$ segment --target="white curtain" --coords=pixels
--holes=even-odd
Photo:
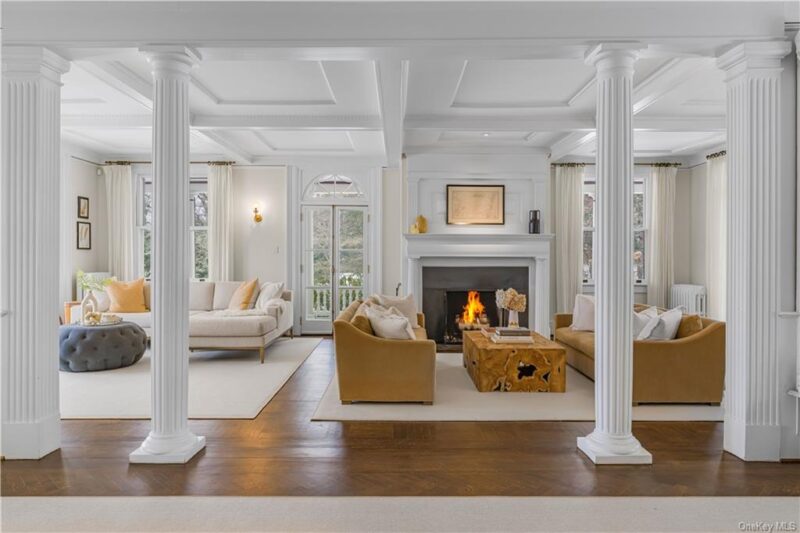
[[[653,166],[649,180],[647,184],[649,203],[649,220],[645,251],[647,255],[646,261],[647,277],[647,301],[648,305],[666,308],[668,304],[670,287],[674,284],[674,262],[673,245],[676,177],[677,168],[673,166]]]
[[[103,168],[105,175],[108,222],[108,271],[119,280],[133,280],[136,276],[136,260],[134,250],[135,214],[135,196],[131,165],[108,165]]]
[[[727,263],[726,259],[727,243],[727,172],[726,155],[708,159],[706,171],[706,204],[705,208],[706,228],[706,278],[708,317],[724,321],[726,316],[726,283]]]
[[[556,165],[554,218],[556,265],[556,302],[557,312],[572,312],[576,295],[581,291],[583,262],[582,254],[583,242],[583,189],[584,165]]]
[[[211,164],[208,171],[208,250],[209,280],[214,281],[230,281],[233,274],[233,230],[231,221],[232,209],[232,167],[228,164]]]

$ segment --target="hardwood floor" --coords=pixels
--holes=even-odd
[[[191,420],[190,429],[207,437],[207,448],[186,465],[129,465],[128,456],[149,432],[149,421],[64,421],[62,425],[62,449],[38,461],[5,461],[2,466],[2,495],[455,495],[800,495],[800,464],[747,463],[722,452],[722,423],[635,422],[634,433],[654,456],[653,466],[595,466],[576,450],[576,438],[592,431],[592,422],[310,422],[310,418],[333,373],[332,341],[325,340],[255,420]]]

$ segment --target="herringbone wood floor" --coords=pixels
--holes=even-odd
[[[191,430],[207,437],[207,448],[186,465],[130,465],[126,456],[142,442],[149,429],[149,421],[65,421],[62,425],[62,449],[38,461],[5,461],[2,466],[2,495],[502,495],[800,495],[800,464],[745,463],[722,451],[722,423],[635,422],[633,431],[655,458],[652,466],[594,466],[575,449],[576,437],[592,431],[592,422],[310,422],[310,418],[333,373],[332,342],[326,339],[255,420],[190,420]]]

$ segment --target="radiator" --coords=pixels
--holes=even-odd
[[[684,308],[685,312],[705,316],[707,311],[706,302],[706,292],[705,287],[701,285],[681,284],[676,284],[671,287],[670,296],[670,308],[674,308],[680,306]]]

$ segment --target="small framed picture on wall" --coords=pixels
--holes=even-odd
[[[91,223],[87,222],[77,222],[77,249],[82,250],[91,250]]]
[[[78,203],[77,208],[77,217],[83,219],[89,219],[89,197],[77,196]]]

